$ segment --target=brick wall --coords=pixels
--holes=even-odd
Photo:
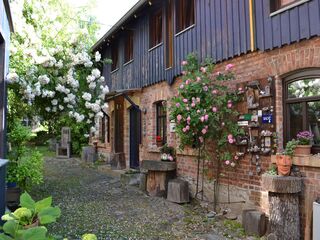
[[[283,121],[282,92],[283,76],[286,74],[296,70],[313,67],[320,67],[320,38],[316,38],[265,52],[255,52],[238,57],[222,63],[216,66],[216,71],[223,71],[226,65],[230,63],[235,64],[234,71],[236,78],[229,86],[235,88],[236,84],[265,78],[269,76],[273,76],[275,80],[276,94],[275,104],[276,124],[275,129],[279,136],[279,145],[281,150],[283,146]],[[140,160],[159,160],[160,156],[155,139],[156,132],[155,109],[154,103],[160,100],[169,100],[176,92],[177,87],[182,80],[178,78],[172,86],[164,82],[145,88],[140,92],[132,95],[140,99],[139,105],[142,110],[146,110],[142,117],[142,143],[140,146]],[[255,173],[255,165],[251,163],[248,155],[241,160],[238,168],[233,172],[223,171],[225,177],[221,178],[221,185],[231,184],[231,200],[250,202],[268,211],[267,193],[261,188],[261,177]],[[309,239],[310,231],[312,210],[311,205],[315,198],[320,196],[320,168],[300,167],[304,175],[304,189],[301,195],[301,206],[303,221],[303,231],[305,235],[305,239]],[[197,166],[196,155],[190,148],[185,151],[178,154],[177,163],[177,174],[192,183],[192,189],[194,190]],[[214,183],[210,180],[214,179],[215,168],[210,166],[205,179],[204,189],[207,198],[212,200]],[[125,110],[125,136],[127,167],[129,163],[128,154],[129,137],[128,114]],[[167,131],[169,145],[177,146],[176,135],[169,132],[169,118]],[[261,157],[261,162],[262,172],[266,171],[271,163],[270,157]],[[111,125],[111,140],[110,144],[100,145],[112,151],[113,129]],[[254,172],[253,176],[249,176],[249,172]],[[209,162],[204,165],[208,168]],[[226,188],[221,187],[224,193]],[[221,194],[223,199],[226,194]],[[112,112],[112,106],[109,111]]]

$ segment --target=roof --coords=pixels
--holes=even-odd
[[[121,19],[114,25],[112,27],[105,35],[92,46],[91,50],[94,51],[96,50],[110,37],[126,23],[130,18],[136,16],[134,15],[150,1],[146,0],[139,0]]]
[[[9,0],[3,0],[3,1],[5,8],[6,13],[8,20],[11,33],[12,32],[14,32],[14,30],[12,18],[10,7]]]

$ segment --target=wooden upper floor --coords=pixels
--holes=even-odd
[[[259,50],[264,51],[320,35],[320,0],[151,0],[140,0],[108,33],[93,46],[93,51],[98,50],[102,52],[104,57],[112,59],[112,65],[105,65],[103,71],[107,83],[112,90],[119,90],[145,87],[166,80],[170,85],[181,72],[181,63],[189,53],[196,52],[202,61],[209,57],[215,62],[220,62],[253,51]]]

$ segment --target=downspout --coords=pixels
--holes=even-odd
[[[249,13],[250,29],[250,48],[252,52],[255,50],[255,24],[254,7],[254,0],[249,0]]]

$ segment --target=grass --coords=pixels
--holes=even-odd
[[[53,151],[49,151],[48,146],[30,146],[29,149],[31,151],[38,151],[45,157],[53,157],[57,154]]]

